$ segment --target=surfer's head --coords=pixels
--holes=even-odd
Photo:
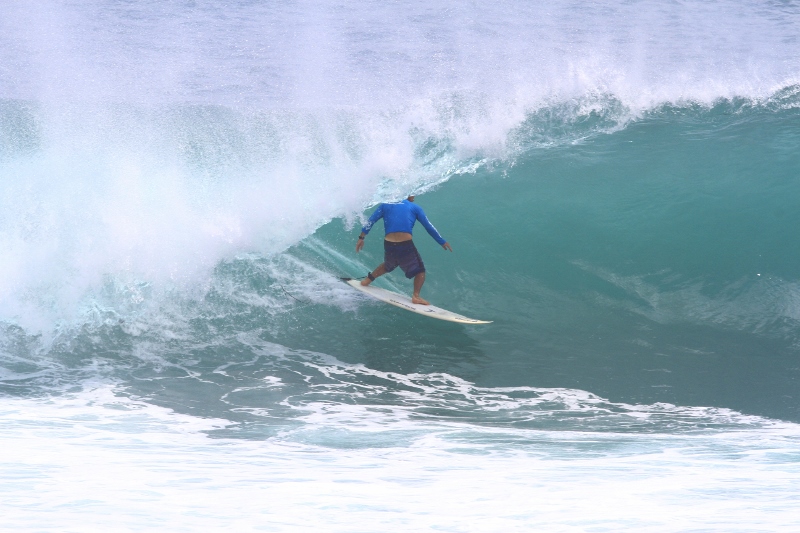
[[[408,201],[413,202],[414,202],[415,195],[414,197],[414,195],[410,195],[407,197]]]

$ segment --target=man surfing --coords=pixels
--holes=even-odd
[[[408,279],[414,278],[414,286],[412,300],[413,304],[429,305],[429,302],[420,297],[420,292],[425,280],[425,268],[421,258],[412,240],[412,230],[415,223],[419,221],[431,236],[439,244],[446,250],[452,251],[451,246],[446,242],[427,218],[422,208],[413,203],[415,196],[408,196],[408,198],[398,203],[382,203],[370,217],[363,228],[356,245],[356,253],[364,247],[364,238],[379,219],[384,218],[385,237],[384,244],[385,253],[384,262],[360,282],[362,286],[367,286],[377,278],[399,266]]]

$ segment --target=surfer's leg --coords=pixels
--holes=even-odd
[[[412,303],[424,305],[429,305],[428,301],[420,297],[420,292],[423,285],[425,281],[425,272],[420,272],[414,276],[414,290],[412,298]]]
[[[386,273],[386,269],[384,263],[380,264],[371,274],[373,279],[380,277]],[[369,277],[365,277],[360,284],[363,286],[367,286],[373,281]]]

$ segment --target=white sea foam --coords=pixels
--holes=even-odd
[[[227,426],[226,420],[195,418],[114,395],[114,387],[97,383],[76,394],[55,399],[5,399],[0,414],[3,426],[0,488],[7,496],[0,505],[4,528],[60,531],[161,529],[176,531],[223,529],[367,531],[439,529],[450,531],[588,531],[670,531],[692,529],[720,531],[793,531],[800,525],[794,504],[800,493],[800,432],[790,423],[770,430],[746,430],[679,436],[540,431],[533,446],[500,451],[448,439],[446,433],[427,430],[425,421],[405,422],[422,431],[410,446],[348,447],[341,439],[336,449],[283,440],[249,441],[210,438],[204,433]]]

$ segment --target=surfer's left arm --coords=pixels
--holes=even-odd
[[[363,248],[364,244],[364,239],[369,232],[372,227],[378,220],[384,216],[383,205],[384,204],[380,204],[378,208],[369,218],[366,224],[362,227],[362,231],[358,238],[356,246],[356,251],[357,253]]]
[[[443,238],[429,220],[420,206],[415,206],[416,216],[417,219],[423,226],[432,238],[446,250],[452,251],[452,249],[448,242]]]

